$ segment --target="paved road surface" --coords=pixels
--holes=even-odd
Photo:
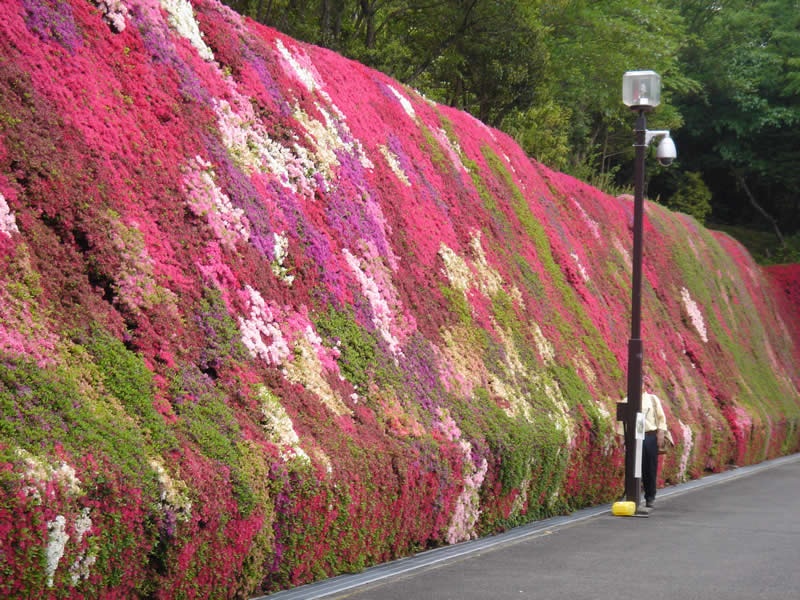
[[[694,600],[800,600],[800,455],[794,455],[658,491],[655,509],[648,518],[612,516],[608,505],[521,527],[502,535],[426,552],[352,575],[348,575],[268,596],[261,600],[311,600],[316,598],[363,600]]]

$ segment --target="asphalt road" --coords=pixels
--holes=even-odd
[[[717,600],[800,599],[800,454],[661,490],[649,518],[612,516],[609,506],[588,509],[570,516],[539,522],[493,537],[439,549],[349,575],[264,597],[273,600],[349,599],[354,600],[604,600],[608,599],[667,600],[713,599]]]

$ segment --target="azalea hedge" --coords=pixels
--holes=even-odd
[[[619,497],[622,490],[624,453],[615,434],[615,405],[624,392],[629,324],[632,202],[607,195],[529,159],[508,136],[330,51],[299,43],[208,0],[6,0],[0,11],[0,596],[50,598],[239,598],[290,587]],[[800,444],[798,265],[763,271],[737,242],[655,204],[646,203],[643,326],[646,367],[665,406],[676,448],[663,459],[662,485],[797,451]]]

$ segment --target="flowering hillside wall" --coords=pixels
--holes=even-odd
[[[632,205],[532,162],[509,137],[460,112],[433,103],[377,72],[248,21],[210,0],[3,0],[0,11],[0,597],[222,598],[280,589],[618,497],[622,490],[624,453],[614,433],[615,402],[624,394],[629,328]],[[797,451],[800,416],[797,269],[767,276],[736,241],[701,228],[693,219],[646,204],[643,331],[646,366],[665,405],[676,449],[664,459],[662,477],[667,484]]]

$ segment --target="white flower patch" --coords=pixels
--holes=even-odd
[[[407,186],[411,186],[411,183],[402,168],[399,157],[386,146],[380,144],[379,149],[384,156],[390,168],[402,183]]]
[[[530,423],[535,422],[535,417],[532,405],[528,401],[515,386],[506,384],[503,380],[493,374],[489,374],[488,379],[488,387],[492,394],[504,400],[507,405],[503,407],[504,412],[511,418],[515,418],[520,416]]]
[[[502,154],[502,155],[506,162],[510,170],[513,174],[516,174],[516,171],[510,158],[507,154],[503,153]]]
[[[555,359],[555,350],[553,345],[550,341],[546,339],[540,327],[534,321],[530,321],[530,328],[539,354],[545,364],[553,364]]]
[[[91,550],[87,553],[82,552],[75,560],[70,567],[70,574],[72,587],[76,585],[82,580],[88,579],[91,567],[95,564],[97,557],[95,553]],[[85,507],[73,524],[76,538],[76,544],[80,544],[84,536],[88,533],[92,526],[92,521],[89,515],[92,509]]]
[[[271,269],[274,275],[291,287],[294,280],[294,275],[289,274],[289,269],[285,267],[284,262],[288,255],[288,250],[289,240],[285,233],[274,233],[274,244],[273,249],[275,257],[271,264]]]
[[[195,18],[193,8],[188,0],[160,0],[161,6],[168,14],[168,22],[177,33],[188,40],[198,51],[199,55],[205,60],[212,61],[214,57],[212,50],[207,46],[203,39],[203,35]]]
[[[464,486],[457,500],[447,534],[448,543],[453,544],[476,537],[475,528],[481,513],[480,508],[480,497],[479,492],[488,469],[488,463],[484,458],[480,458],[477,465],[473,460],[471,443],[462,439],[459,444],[464,456]]]
[[[473,286],[477,287],[485,296],[491,297],[503,290],[503,279],[499,272],[489,264],[482,246],[480,230],[471,234],[470,247],[475,258],[472,268],[466,260],[442,243],[438,253],[445,265],[445,274],[453,287],[465,293]],[[519,305],[523,304],[522,294],[516,286],[512,285],[509,294],[512,300]]]
[[[122,0],[95,0],[95,4],[103,15],[103,19],[111,28],[115,32],[120,33],[124,31],[126,27],[126,17],[129,15],[127,7]]]
[[[69,536],[66,532],[66,520],[63,515],[59,515],[47,523],[48,535],[48,542],[46,550],[46,564],[47,586],[52,588],[54,583],[54,574],[63,555]]]
[[[258,396],[261,401],[262,425],[271,440],[279,446],[282,457],[285,461],[296,457],[306,463],[310,462],[308,455],[301,447],[299,437],[295,431],[290,417],[281,404],[278,398],[264,386],[260,386],[258,390]]]
[[[268,305],[258,291],[248,285],[244,288],[248,296],[249,310],[248,318],[239,317],[238,321],[242,335],[242,342],[254,358],[260,358],[270,365],[276,366],[281,364],[291,356],[291,351],[275,319],[275,312],[272,307]]]
[[[22,479],[28,483],[22,487],[23,494],[41,503],[52,491],[52,483],[72,498],[84,494],[74,468],[63,461],[53,465],[21,448],[15,448],[15,454],[25,468]],[[47,523],[48,541],[45,549],[47,585],[53,587],[55,573],[64,554],[66,544],[70,537],[67,531],[67,518],[63,515],[58,515]],[[76,585],[82,579],[88,579],[91,568],[98,559],[92,550],[81,552],[73,562],[69,569],[72,586]],[[85,506],[72,525],[78,545],[92,528],[91,509]]]
[[[235,208],[232,204],[230,198],[216,185],[216,175],[212,164],[198,155],[189,161],[184,169],[183,186],[189,208],[197,216],[205,219],[211,229],[224,246],[234,251],[237,238],[247,242],[251,235],[250,225],[243,209]]]
[[[396,89],[392,85],[387,85],[389,89],[398,100],[402,107],[405,112],[410,118],[415,119],[416,117],[415,111],[410,101]]]
[[[323,115],[324,123],[313,118],[296,106],[294,113],[295,119],[303,125],[307,132],[307,139],[314,145],[317,168],[329,181],[335,177],[334,168],[340,164],[336,152],[344,151],[358,158],[360,164],[366,169],[373,169],[374,165],[366,155],[359,140],[355,139],[346,122],[346,118],[323,90],[319,95],[326,100],[330,108],[330,112],[317,103],[316,108]]]
[[[532,477],[529,476],[522,480],[519,486],[519,493],[514,500],[511,507],[509,516],[512,517],[519,515],[525,508],[528,500],[530,485],[532,481]],[[529,473],[534,462],[533,457],[526,462],[525,469]]]
[[[44,459],[35,456],[22,448],[16,448],[15,453],[25,467],[23,478],[30,483],[22,488],[25,495],[33,498],[38,501],[42,501],[42,496],[46,491],[47,483],[54,482],[72,496],[82,494],[81,483],[77,477],[75,469],[63,461],[54,466],[49,463]]]
[[[685,287],[681,287],[681,295],[684,307],[694,327],[704,342],[708,342],[707,332],[704,322],[703,316],[698,306],[691,297],[689,292]]]
[[[681,428],[683,436],[683,448],[678,471],[678,476],[680,481],[685,481],[687,477],[686,471],[688,467],[689,460],[693,447],[693,433],[689,425],[686,424],[679,420],[679,425]]]
[[[280,54],[288,64],[298,80],[304,85],[309,92],[319,90],[323,87],[322,83],[322,79],[308,56],[297,48],[293,48],[294,53],[287,49],[281,39],[276,39],[276,46]]]
[[[570,199],[575,207],[577,208],[585,224],[586,224],[594,238],[600,240],[599,223],[591,218],[580,203],[572,196]]]
[[[450,283],[455,289],[465,293],[469,290],[472,284],[473,274],[465,260],[454,251],[442,242],[439,249],[438,253],[444,264],[444,274]]]
[[[188,489],[185,483],[178,479],[172,478],[164,465],[163,461],[157,457],[149,458],[150,467],[156,472],[160,487],[159,508],[163,511],[169,510],[173,511],[177,519],[184,522],[188,522],[191,517],[192,505],[188,495]]]
[[[567,449],[571,448],[574,441],[574,434],[569,416],[569,407],[557,382],[553,380],[548,381],[543,381],[545,394],[556,410],[556,414],[550,413],[551,420],[554,424],[556,431],[563,431],[567,442]],[[534,379],[539,379],[539,376],[535,376]]]
[[[392,307],[400,308],[400,303],[388,277],[382,277],[383,289],[378,283],[375,276],[381,276],[376,271],[377,267],[371,262],[366,261],[363,268],[360,260],[347,249],[343,249],[343,253],[348,264],[356,276],[361,286],[362,292],[370,304],[372,311],[372,319],[373,323],[383,338],[387,343],[391,352],[397,357],[402,356],[400,340],[393,333],[394,318]]]
[[[270,173],[276,176],[280,184],[286,188],[309,197],[313,197],[315,186],[313,175],[317,169],[310,157],[308,151],[296,142],[289,148],[271,139],[265,129],[263,123],[256,117],[251,104],[243,97],[235,96],[236,111],[228,101],[214,99],[213,104],[223,143],[234,161],[249,174],[256,172]]]
[[[588,273],[585,268],[582,264],[578,255],[578,254],[573,252],[570,255],[576,263],[577,267],[582,279],[583,279],[585,283],[589,281],[589,277]]]
[[[482,235],[480,231],[475,231],[471,233],[470,246],[475,256],[475,264],[477,271],[477,284],[482,293],[487,296],[492,296],[501,291],[503,281],[501,276],[498,271],[490,266],[486,258],[485,252],[482,247],[481,237]],[[511,296],[520,304],[522,300],[521,294],[517,288],[513,286]]]
[[[7,235],[9,238],[14,233],[19,233],[14,214],[11,211],[2,193],[0,193],[0,233]]]

